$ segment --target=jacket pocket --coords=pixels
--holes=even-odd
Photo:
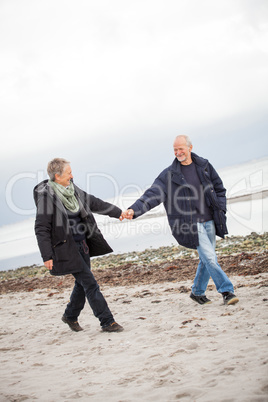
[[[222,210],[214,210],[213,219],[215,224],[216,230],[216,234],[220,237],[224,238],[224,235],[229,233],[228,232],[226,222],[226,215],[224,211]]]
[[[67,261],[68,259],[68,248],[67,241],[65,240],[64,240],[57,242],[53,247],[55,261]]]

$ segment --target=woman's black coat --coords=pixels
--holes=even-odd
[[[35,224],[35,232],[39,248],[44,262],[53,259],[53,268],[50,274],[57,275],[63,275],[82,271],[83,262],[72,235],[66,210],[62,203],[48,184],[48,179],[37,185],[34,189],[34,198],[37,209]],[[86,193],[74,184],[75,191],[80,207],[82,221],[85,225],[86,229],[86,241],[89,248],[89,252],[90,256],[96,256],[106,254],[113,251],[104,238],[97,225],[93,213],[101,214],[116,218],[120,217],[122,211],[118,207]]]

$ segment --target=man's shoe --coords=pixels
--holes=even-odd
[[[190,295],[190,298],[194,300],[196,302],[202,305],[206,304],[210,304],[211,302],[212,301],[208,299],[205,295],[199,295],[201,296],[194,295],[192,292]]]
[[[239,300],[233,293],[229,292],[224,292],[222,293],[223,299],[224,304],[229,305],[231,305],[237,303]]]
[[[113,323],[105,327],[102,327],[102,331],[107,332],[121,332],[125,329],[117,323],[115,322],[113,322]]]
[[[68,319],[65,315],[65,313],[62,317],[62,321],[67,324],[68,324],[71,330],[77,332],[81,331],[84,329],[79,325],[78,321],[72,321]]]

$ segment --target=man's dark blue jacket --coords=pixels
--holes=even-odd
[[[137,218],[163,202],[171,229],[173,235],[179,244],[188,248],[196,249],[198,245],[197,219],[194,204],[194,195],[190,185],[188,185],[181,171],[181,165],[176,157],[171,166],[162,171],[148,190],[128,209],[134,209],[134,218]],[[196,166],[196,171],[204,189],[205,202],[210,209],[212,213],[217,235],[223,238],[227,234],[226,217],[226,191],[218,174],[211,164],[205,159],[191,152],[192,159]]]

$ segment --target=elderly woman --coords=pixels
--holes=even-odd
[[[94,314],[99,320],[103,331],[110,332],[122,332],[123,327],[116,323],[104,297],[100,291],[98,284],[93,275],[90,268],[90,256],[96,256],[106,254],[113,251],[105,240],[97,226],[93,213],[98,213],[123,220],[122,211],[117,207],[83,191],[72,182],[73,176],[69,161],[61,158],[54,158],[48,165],[47,171],[50,179],[42,181],[34,189],[34,198],[37,208],[35,224],[35,232],[44,264],[50,271],[51,275],[59,275],[72,274],[75,279],[75,284],[68,304],[61,320],[75,332],[83,330],[78,322],[78,317],[84,306],[87,299]]]

